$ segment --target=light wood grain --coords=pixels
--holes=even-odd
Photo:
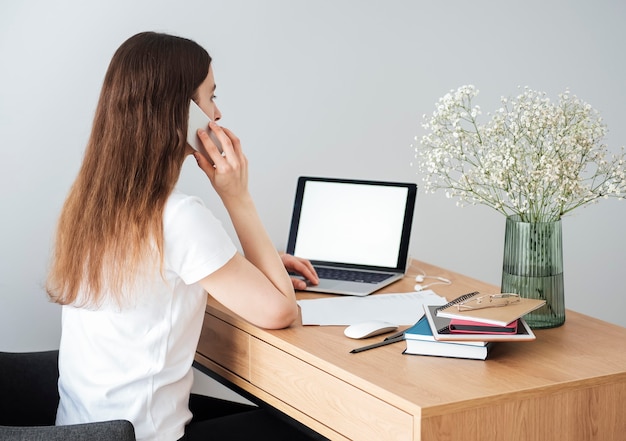
[[[196,362],[212,371],[228,383],[249,393],[268,404],[280,410],[284,413],[306,425],[321,434],[330,439],[340,441],[349,441],[345,437],[331,428],[312,418],[289,404],[277,399],[275,396],[259,388],[255,385],[234,374],[220,365],[198,353],[195,358]]]
[[[198,344],[198,352],[218,364],[225,367],[230,371],[246,380],[250,380],[250,362],[249,358],[250,334],[247,333],[213,316],[207,314],[203,323],[202,336]]]
[[[548,393],[532,398],[520,400],[513,399],[496,406],[488,406],[456,412],[425,419],[423,424],[422,440],[480,440],[484,441],[519,440],[566,440],[570,441],[611,440],[623,440],[626,436],[624,401],[626,387],[625,383],[620,383]],[[621,402],[621,407],[616,405]]]
[[[331,426],[351,439],[362,439],[370,437],[392,441],[412,440],[413,420],[411,415],[403,412],[389,404],[340,380],[330,376],[324,371],[259,340],[253,339],[251,350],[251,382],[264,390],[271,391],[277,398],[289,403],[318,421],[329,421]]]
[[[198,351],[207,366],[230,381],[333,439],[351,439],[476,440],[529,440],[558,439],[615,441],[626,439],[626,352],[624,348],[626,329],[568,310],[565,326],[547,330],[536,330],[537,340],[533,342],[505,342],[497,344],[486,361],[403,355],[404,342],[356,354],[348,353],[356,346],[379,341],[381,336],[357,342],[343,337],[343,326],[294,326],[286,330],[269,331],[256,328],[210,299],[207,308],[207,318]],[[385,292],[411,292],[418,266],[429,274],[447,277],[453,281],[452,285],[435,287],[437,293],[451,299],[470,291],[497,292],[497,288],[473,279],[420,262],[414,262],[412,275],[387,288]],[[316,298],[324,295],[299,292],[299,298]],[[393,434],[393,438],[379,436],[382,432]],[[358,405],[359,411],[355,416],[351,409]],[[248,355],[240,354],[249,347]]]

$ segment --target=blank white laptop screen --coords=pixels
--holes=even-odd
[[[307,285],[306,290],[326,293],[363,296],[376,291],[402,278],[406,269],[411,228],[416,196],[416,185],[412,183],[387,182],[311,177],[299,177],[298,182],[286,253],[309,259],[315,267],[320,278],[319,283]]]
[[[393,268],[397,266],[405,219],[405,214],[409,188],[401,186],[377,185],[342,182],[334,182],[309,180],[306,184],[302,198],[294,254],[311,260]]]

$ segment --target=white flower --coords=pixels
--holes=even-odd
[[[419,139],[419,146],[412,146],[427,192],[445,188],[447,197],[458,198],[457,205],[472,204],[485,204],[506,215],[518,214],[525,221],[554,221],[576,208],[609,197],[625,198],[626,194],[625,152],[609,157],[606,146],[602,143],[606,130],[598,113],[588,104],[566,91],[559,95],[559,101],[555,104],[543,93],[524,87],[522,93],[515,98],[501,98],[501,109],[487,115],[492,118],[481,126],[477,119],[481,114],[480,107],[471,103],[479,91],[471,84],[451,91],[440,98],[432,115],[424,115],[423,127],[428,133]]]

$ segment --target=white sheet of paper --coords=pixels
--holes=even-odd
[[[301,309],[303,325],[349,325],[370,320],[381,320],[400,325],[414,325],[423,315],[423,305],[443,305],[447,303],[446,299],[429,290],[417,292],[381,294],[362,297],[354,297],[350,296],[313,299],[306,299],[298,301]]]

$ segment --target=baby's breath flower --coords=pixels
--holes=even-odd
[[[626,155],[623,147],[621,154],[609,156],[606,146],[602,142],[607,129],[597,111],[567,90],[559,96],[559,101],[555,104],[543,93],[524,87],[522,93],[515,98],[501,98],[501,108],[487,115],[492,119],[481,125],[478,120],[482,113],[479,106],[472,102],[479,92],[474,86],[467,85],[451,91],[439,99],[432,115],[424,115],[422,126],[428,133],[419,139],[419,146],[414,146],[418,167],[423,176],[426,192],[445,189],[447,198],[458,198],[457,205],[483,204],[491,207],[507,216],[517,214],[522,220],[533,222],[557,220],[574,209],[607,197],[626,198]]]

